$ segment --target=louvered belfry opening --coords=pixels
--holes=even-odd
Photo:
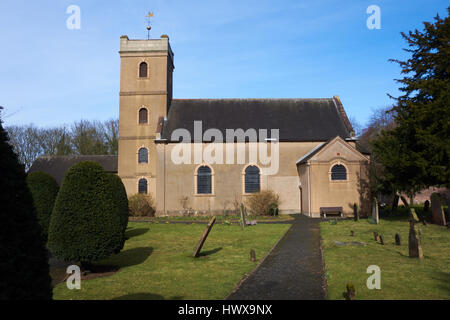
[[[345,180],[347,179],[347,175],[346,168],[342,165],[334,165],[331,170],[331,179],[334,180]]]
[[[245,193],[256,193],[260,191],[260,171],[258,167],[256,166],[248,166],[245,171]]]
[[[202,166],[198,168],[197,173],[197,193],[200,194],[211,194],[212,192],[212,178],[211,169],[207,166]]]
[[[142,62],[139,66],[139,77],[142,78],[146,78],[148,74],[148,66],[146,62]]]
[[[144,124],[148,123],[148,112],[146,108],[141,108],[139,111],[139,124]]]

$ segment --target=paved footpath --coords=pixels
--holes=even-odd
[[[240,287],[227,298],[233,300],[263,300],[267,299],[282,300],[315,300],[326,299],[326,289],[320,245],[320,232],[319,227],[320,219],[313,219],[300,215],[296,215],[291,227],[277,245],[256,270],[248,278],[244,280]]]

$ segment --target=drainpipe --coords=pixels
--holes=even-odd
[[[308,160],[307,164],[308,172],[308,209],[310,218],[312,216],[311,207],[312,200],[311,199],[311,187],[312,189],[311,183],[310,172],[311,166],[310,168],[310,163]]]

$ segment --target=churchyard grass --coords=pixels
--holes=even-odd
[[[338,221],[337,225],[332,225],[328,222],[322,222],[320,225],[329,299],[344,299],[343,293],[346,289],[346,284],[351,283],[355,285],[356,291],[356,299],[450,299],[450,232],[446,227],[429,224],[426,226],[421,223],[417,225],[421,230],[421,241],[424,259],[410,258],[408,254],[408,246],[409,224],[406,219],[380,219],[380,225],[369,224],[366,219],[362,219],[358,222],[352,221]],[[366,285],[366,281],[371,274],[366,273],[367,267],[371,265],[378,265],[381,270],[381,290],[374,289],[369,290]],[[348,242],[357,241],[367,243],[367,246],[338,246],[333,241]],[[377,232],[384,237],[385,245],[381,245],[374,240],[373,232]],[[401,246],[395,245],[395,233],[401,234]],[[350,236],[354,230],[354,237]]]
[[[128,239],[123,250],[118,254],[97,263],[99,265],[112,265],[120,267],[120,271],[110,276],[81,281],[81,290],[69,290],[64,282],[57,285],[54,289],[54,299],[223,299],[230,293],[245,274],[253,270],[258,264],[250,260],[250,250],[254,249],[259,262],[288,229],[290,224],[260,224],[242,229],[238,224],[226,225],[216,222],[204,245],[199,258],[192,258],[193,252],[206,227],[204,224],[186,224],[130,222],[127,231]]]

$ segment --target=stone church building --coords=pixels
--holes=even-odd
[[[99,156],[100,162],[110,173],[116,170],[125,185],[128,195],[139,193],[151,195],[156,203],[156,215],[182,214],[188,212],[202,214],[221,214],[235,209],[235,205],[256,192],[270,188],[280,196],[280,213],[301,213],[313,217],[320,216],[321,208],[341,207],[344,215],[352,215],[354,202],[363,211],[367,211],[367,168],[370,156],[359,148],[352,128],[339,97],[311,99],[173,99],[172,81],[174,69],[174,56],[167,36],[163,35],[160,39],[130,40],[126,35],[120,38],[121,71],[120,80],[119,147],[118,157]],[[30,171],[43,170],[55,174],[49,166],[50,158],[39,158]],[[66,167],[82,158],[66,158]],[[260,156],[264,148],[266,157]]]

